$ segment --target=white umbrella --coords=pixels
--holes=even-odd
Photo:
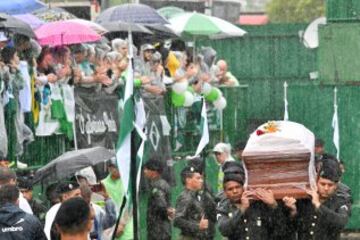
[[[175,33],[176,33],[185,38],[195,39],[200,38],[207,38],[216,39],[221,38],[240,37],[247,33],[245,31],[229,22],[226,21],[219,18],[195,12],[187,12],[185,13],[179,14],[168,20],[170,23],[169,27],[173,29]]]

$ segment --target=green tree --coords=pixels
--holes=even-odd
[[[270,21],[274,23],[293,23],[306,22],[310,22],[320,16],[324,16],[325,8],[325,0],[273,0],[268,3],[266,8]]]

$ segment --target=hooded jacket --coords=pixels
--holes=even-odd
[[[47,239],[43,231],[40,221],[34,216],[26,213],[16,206],[12,204],[7,203],[0,207],[0,239],[3,240],[45,240]]]

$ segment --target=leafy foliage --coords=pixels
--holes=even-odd
[[[293,23],[306,22],[310,22],[316,18],[324,15],[325,11],[325,0],[272,0],[267,6],[267,13],[272,23]]]

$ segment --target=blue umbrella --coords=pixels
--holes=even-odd
[[[4,0],[0,1],[0,12],[6,13],[10,15],[21,14],[25,14],[44,7],[46,6],[45,4],[39,1],[35,0],[9,0],[7,1]]]
[[[120,21],[132,23],[147,24],[168,24],[169,22],[162,17],[156,10],[146,5],[142,4],[124,4],[115,6],[108,9],[101,13],[96,20],[96,22],[100,23]]]
[[[22,14],[18,15],[14,15],[12,16],[23,21],[24,22],[28,23],[31,27],[32,29],[36,29],[45,23],[45,22],[34,15],[32,14]]]

